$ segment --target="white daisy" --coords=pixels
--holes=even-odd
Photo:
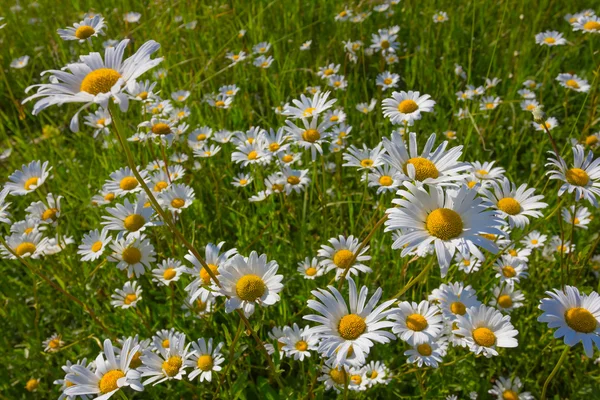
[[[294,119],[313,117],[331,108],[336,101],[336,99],[328,99],[330,92],[316,92],[312,99],[307,97],[303,94],[301,94],[300,100],[294,99],[292,101],[293,106],[288,104],[282,113],[282,114]]]
[[[107,207],[106,210],[110,215],[101,217],[104,219],[101,223],[107,231],[118,231],[117,239],[124,236],[131,237],[138,237],[149,226],[156,225],[153,221],[154,210],[150,207],[145,207],[146,200],[140,197],[133,204],[126,198],[123,205],[117,203],[114,207]]]
[[[480,162],[476,161],[471,163],[471,171],[477,179],[484,181],[493,180],[500,180],[504,178],[505,169],[501,167],[494,167],[495,161],[489,162]]]
[[[408,357],[407,363],[416,364],[420,368],[424,365],[428,367],[437,368],[442,361],[442,356],[439,344],[434,341],[430,341],[411,346],[412,348],[404,352],[404,355]]]
[[[423,300],[418,304],[414,302],[403,301],[398,304],[398,308],[391,310],[394,312],[388,317],[393,320],[392,330],[399,338],[412,346],[433,341],[440,335],[443,325],[443,320],[442,315],[438,306],[427,301]]]
[[[20,170],[17,170],[8,177],[8,181],[4,186],[3,190],[12,195],[22,196],[34,191],[44,183],[48,178],[50,174],[49,173],[52,167],[48,167],[49,163],[48,161],[43,162],[39,161],[33,161],[27,165],[23,164]]]
[[[195,352],[188,352],[190,344],[185,345],[186,337],[182,334],[169,336],[169,348],[162,347],[162,341],[158,338],[153,339],[154,346],[157,350],[157,354],[149,349],[145,350],[140,358],[143,364],[139,369],[143,377],[150,377],[144,381],[144,385],[161,383],[168,380],[181,380],[186,373],[185,369],[189,367],[188,358]]]
[[[188,268],[186,272],[190,275],[195,278],[185,289],[191,296],[191,302],[195,301],[199,297],[205,303],[209,296],[218,294],[218,289],[216,285],[212,280],[211,277],[197,258],[188,250],[188,254],[184,256],[187,261],[193,264],[193,268]],[[229,260],[237,253],[237,249],[234,248],[221,253],[221,249],[225,243],[224,241],[217,244],[208,243],[205,248],[205,253],[204,258],[205,262],[213,274],[219,279],[220,271]]]
[[[105,35],[103,30],[106,26],[104,19],[101,15],[94,15],[96,16],[87,17],[82,21],[73,24],[73,27],[68,27],[65,29],[58,29],[57,32],[62,39],[67,41],[74,40],[78,40],[80,44],[87,40],[91,44],[92,37],[96,37],[99,35]]]
[[[117,239],[110,246],[113,252],[107,259],[112,262],[117,262],[117,267],[121,270],[127,270],[129,279],[134,276],[138,277],[142,275],[146,272],[146,268],[151,268],[150,263],[155,262],[155,252],[154,247],[144,234],[140,234],[139,237],[133,236],[129,236],[125,238]]]
[[[367,384],[371,387],[377,384],[381,384],[386,385],[392,380],[391,372],[387,366],[381,361],[372,361],[366,365],[366,372]]]
[[[572,23],[573,31],[582,31],[583,33],[587,33],[600,34],[600,17],[593,15],[583,15],[578,18]]]
[[[303,328],[301,330],[295,322],[292,327],[286,326],[283,328],[284,336],[279,339],[285,345],[282,349],[288,357],[294,358],[295,360],[304,361],[304,357],[310,357],[310,350],[317,350],[319,343],[319,337],[309,332],[310,328],[308,325]]]
[[[62,341],[62,336],[59,334],[55,333],[52,335],[47,339],[42,342],[42,346],[44,347],[44,351],[50,353],[54,353],[59,351],[61,347],[63,347],[65,343],[66,342]]]
[[[142,187],[135,177],[132,171],[129,167],[124,167],[110,174],[110,180],[106,181],[105,189],[116,196],[123,196],[130,193],[142,192]],[[137,170],[144,181],[148,174],[147,170]]]
[[[566,40],[563,36],[563,34],[557,31],[545,31],[535,35],[535,40],[537,44],[543,46],[543,45],[548,46],[557,46],[566,44]]]
[[[142,291],[141,286],[137,285],[137,281],[128,281],[124,284],[123,289],[115,289],[116,294],[111,295],[112,300],[111,303],[115,308],[118,307],[125,309],[132,307],[136,307],[138,301],[139,301],[143,298],[141,297]]]
[[[364,143],[362,149],[355,146],[351,145],[343,155],[344,162],[343,166],[354,167],[358,167],[359,169],[372,169],[383,165],[384,160],[382,156],[385,152],[382,143],[380,143],[372,149],[369,149]]]
[[[355,254],[360,246],[359,240],[352,235],[346,237],[339,235],[338,239],[334,238],[329,239],[330,246],[322,245],[318,252],[318,256],[324,258],[320,261],[320,265],[325,269],[325,273],[336,270],[336,281],[347,271],[346,277],[359,274],[359,272],[368,273],[372,272],[372,269],[362,263],[372,258],[366,254],[369,250],[369,246],[364,246],[359,254]]]
[[[318,116],[314,116],[310,121],[306,118],[302,118],[301,120],[303,127],[297,125],[289,120],[285,120],[287,125],[285,128],[292,139],[301,147],[311,150],[311,155],[313,162],[316,158],[316,153],[323,154],[322,148],[322,144],[325,143],[329,135],[327,131],[332,125],[330,121],[325,120],[318,124]]]
[[[562,208],[561,213],[563,219],[569,226],[572,225],[579,228],[588,229],[587,225],[590,223],[593,217],[590,212],[587,208],[582,206],[575,208],[575,206],[571,206],[568,208]]]
[[[250,184],[253,180],[252,176],[250,174],[246,173],[239,173],[234,177],[232,182],[231,183],[233,186],[238,187],[244,187]]]
[[[16,234],[16,233],[4,238],[5,242],[8,247],[6,247],[2,244],[0,244],[0,253],[4,259],[17,259],[17,257],[29,257],[36,259],[44,255],[49,242],[48,238],[42,237],[41,232],[32,232],[26,235]]]
[[[225,343],[222,342],[218,343],[213,349],[213,339],[209,338],[207,342],[204,338],[200,338],[196,342],[192,342],[192,346],[194,350],[191,355],[186,361],[186,364],[194,369],[188,376],[189,381],[195,379],[199,374],[200,378],[200,382],[206,381],[211,383],[213,372],[218,372],[222,370],[221,364],[225,361],[224,357],[221,354],[221,349]]]
[[[521,279],[528,277],[528,267],[526,263],[519,259],[508,255],[504,255],[495,262],[494,267],[496,271],[495,277],[500,279],[501,284],[505,283],[509,285],[513,285],[520,282]]]
[[[556,80],[560,83],[560,85],[568,89],[573,90],[577,92],[588,92],[591,86],[586,80],[581,78],[574,74],[562,73],[557,76]]]
[[[299,262],[298,265],[297,271],[303,275],[304,279],[314,280],[317,277],[322,275],[325,273],[325,269],[320,266],[317,257],[309,258],[311,257],[306,257],[303,261]]]
[[[79,249],[77,253],[82,256],[81,261],[94,261],[102,256],[107,245],[112,241],[112,237],[108,236],[108,232],[104,229],[99,232],[96,228],[95,230],[89,232],[83,236],[81,245],[79,245]]]
[[[368,175],[368,187],[377,187],[377,194],[381,194],[387,192],[396,192],[397,188],[401,186],[402,180],[398,178],[399,173],[396,169],[392,167],[387,165],[382,165],[384,166],[374,168]],[[364,176],[360,179],[364,181]]]
[[[523,306],[523,302],[525,298],[521,291],[515,289],[513,285],[502,285],[494,287],[493,292],[493,297],[490,301],[490,305],[496,307],[501,311],[509,313],[515,309]]]
[[[28,65],[30,57],[26,55],[15,59],[11,61],[10,66],[12,68],[16,69],[20,69],[24,68]]]
[[[51,224],[56,226],[61,213],[61,201],[64,196],[56,196],[51,193],[48,193],[45,202],[40,201],[31,203],[26,209],[27,217],[37,219],[42,224]]]
[[[477,298],[476,291],[469,285],[465,286],[460,281],[448,284],[441,284],[439,288],[433,290],[429,297],[429,301],[438,301],[444,316],[447,320],[454,321],[458,315],[463,315],[466,313],[466,309],[479,306],[481,303]]]
[[[431,95],[420,95],[420,92],[407,91],[392,92],[392,98],[384,99],[382,103],[384,117],[389,117],[391,122],[394,124],[400,124],[405,122],[409,125],[413,125],[415,120],[420,120],[422,116],[421,112],[432,112],[436,102],[430,99]]]
[[[532,231],[526,236],[521,240],[521,244],[530,249],[540,248],[543,247],[548,237],[542,234],[538,231]]]
[[[496,396],[496,400],[534,400],[534,397],[528,392],[521,392],[523,385],[518,377],[514,377],[514,379],[510,377],[499,377],[495,382],[493,388],[488,391],[488,393]]]
[[[158,263],[158,268],[151,270],[154,278],[153,280],[163,285],[168,286],[171,282],[175,282],[179,280],[181,276],[186,270],[182,263],[175,259],[170,258],[163,260],[159,265]]]
[[[397,73],[390,73],[388,70],[379,74],[376,79],[376,85],[381,87],[383,91],[393,88],[397,87],[400,77]]]
[[[166,206],[168,210],[174,213],[181,213],[182,210],[189,207],[193,202],[195,198],[194,190],[190,187],[184,184],[173,184],[161,192],[158,197],[163,207]]]
[[[546,130],[550,131],[557,127],[559,124],[558,125],[558,120],[554,117],[549,117],[544,121],[540,123],[536,122],[537,121],[532,121],[532,124],[537,131],[545,132]],[[540,108],[541,106],[531,111],[535,113],[535,110]]]

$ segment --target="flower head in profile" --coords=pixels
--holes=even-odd
[[[104,30],[106,26],[104,18],[100,15],[95,15],[93,16],[85,17],[82,21],[73,24],[73,27],[68,27],[64,29],[58,29],[57,32],[62,39],[67,41],[76,40],[80,43],[87,41],[91,44],[92,37],[96,37],[99,35],[104,35]]]

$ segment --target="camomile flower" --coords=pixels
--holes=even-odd
[[[395,53],[399,46],[399,42],[397,42],[397,34],[389,31],[385,29],[379,29],[377,34],[373,34],[371,39],[372,43],[369,47],[374,51],[381,52],[383,56],[391,53]]]
[[[587,33],[600,34],[600,17],[594,15],[584,16],[579,17],[576,21],[572,23],[573,31],[582,31],[583,33]]]
[[[558,328],[554,334],[554,338],[559,338],[564,337],[564,343],[571,347],[581,342],[587,357],[593,357],[594,352],[593,345],[600,349],[600,298],[597,292],[591,292],[589,295],[583,294],[575,287],[571,286],[565,286],[564,291],[557,289],[545,292],[550,298],[545,298],[540,301],[539,309],[544,313],[538,318],[538,322],[546,323],[550,329]]]
[[[302,51],[310,50],[312,42],[312,40],[309,40],[305,42],[298,48]]]
[[[294,119],[313,117],[322,113],[330,109],[337,100],[335,99],[328,99],[330,92],[316,92],[311,99],[303,94],[301,94],[300,99],[293,99],[291,103],[294,105],[287,105],[282,114]]]
[[[336,280],[338,280],[347,269],[347,278],[351,275],[358,275],[359,272],[368,273],[372,272],[372,269],[362,263],[372,258],[366,254],[369,250],[369,246],[364,246],[354,260],[354,257],[360,246],[359,239],[350,234],[347,238],[340,234],[338,239],[334,238],[329,239],[330,246],[322,245],[318,252],[318,256],[322,258],[320,265],[325,269],[324,274],[332,270],[336,270]]]
[[[193,370],[188,376],[189,381],[193,380],[198,376],[200,376],[200,382],[206,381],[211,383],[213,372],[218,372],[222,370],[221,364],[225,361],[224,357],[221,354],[221,350],[224,344],[223,342],[218,343],[213,349],[213,339],[209,338],[207,342],[204,338],[200,338],[196,342],[192,342],[193,352],[192,350],[191,355],[186,361],[186,365],[193,368]]]
[[[236,187],[244,187],[250,184],[253,180],[252,176],[248,173],[239,173],[234,177],[232,182],[231,184]]]
[[[261,143],[257,141],[253,141],[252,143],[243,143],[237,146],[235,151],[231,154],[231,160],[239,164],[243,167],[254,164],[261,164],[265,165],[270,163],[272,159],[272,155],[262,147]]]
[[[48,193],[45,202],[40,201],[31,203],[26,209],[27,217],[37,219],[42,224],[49,224],[56,225],[61,214],[61,201],[64,196],[56,196],[51,193]]]
[[[285,326],[283,330],[284,334],[279,340],[284,344],[283,350],[287,356],[303,362],[305,357],[310,357],[310,350],[317,350],[319,343],[319,337],[309,332],[310,328],[308,325],[301,329],[295,322],[292,327]]]
[[[304,91],[310,94],[314,95],[321,91],[321,87],[319,86],[307,86]]]
[[[293,192],[299,193],[305,190],[310,183],[311,179],[307,176],[309,171],[310,170],[298,170],[292,169],[288,166],[283,166],[282,171],[282,177],[285,181],[285,189],[286,195],[290,195]]]
[[[146,272],[146,268],[151,268],[150,263],[155,262],[155,252],[154,247],[143,233],[138,236],[129,236],[125,238],[117,239],[110,246],[113,252],[108,258],[109,261],[117,263],[117,268],[121,270],[127,270],[128,274],[128,278],[132,278],[135,274],[136,278],[142,275]]]
[[[559,126],[558,121],[555,117],[550,117],[540,123],[533,121],[532,120],[532,124],[537,131],[542,131],[542,132],[546,131],[546,129],[550,131]]]
[[[297,162],[300,161],[302,155],[300,153],[296,153],[289,151],[285,152],[282,152],[278,154],[277,153],[277,158],[280,164],[283,165],[292,165]]]
[[[600,145],[600,132],[596,132],[585,137],[585,139],[580,142],[586,146],[588,146],[593,149],[597,149]]]
[[[44,255],[49,243],[48,238],[43,237],[39,231],[37,232],[32,232],[27,235],[23,235],[14,233],[4,239],[8,247],[5,247],[4,244],[0,244],[0,253],[4,259],[17,259],[17,256],[22,258],[29,257],[36,259]]]
[[[447,22],[449,19],[447,13],[443,11],[438,11],[433,15],[433,19],[434,23],[440,23]]]
[[[262,42],[255,45],[254,45],[252,49],[254,54],[263,54],[267,53],[270,49],[271,48],[271,44],[267,42]]]
[[[268,336],[270,340],[275,341],[280,359],[286,355],[282,348],[286,345],[281,340],[284,336],[284,328],[286,327],[281,327],[275,326],[268,332]],[[265,348],[270,356],[275,353],[275,346],[270,343],[265,343]]]
[[[129,12],[125,14],[123,18],[125,22],[130,23],[135,23],[139,22],[140,18],[141,18],[141,14],[137,12]]]
[[[343,365],[348,356],[348,352],[351,347],[358,363],[363,364],[374,342],[385,344],[395,339],[395,335],[384,329],[391,327],[393,323],[385,320],[394,310],[387,309],[393,304],[395,300],[390,300],[377,305],[382,295],[382,289],[378,288],[371,298],[367,301],[368,288],[363,285],[358,293],[357,288],[352,278],[348,278],[349,294],[349,307],[342,295],[334,286],[328,286],[329,291],[324,289],[318,289],[310,292],[319,300],[307,300],[308,307],[322,315],[306,315],[302,318],[319,324],[304,332],[318,336],[321,340],[318,351],[325,357],[335,356],[335,365]]]
[[[365,374],[368,386],[371,387],[380,384],[387,385],[391,380],[391,372],[387,366],[381,361],[372,361],[365,365]]]
[[[216,95],[210,94],[204,98],[204,101],[211,106],[220,109],[229,109],[233,102],[234,97],[227,96],[220,94]]]
[[[510,182],[506,176],[500,184],[492,181],[493,191],[483,188],[480,190],[480,194],[484,197],[491,203],[493,208],[498,210],[500,218],[507,219],[510,227],[524,228],[529,222],[529,217],[538,218],[543,215],[540,210],[547,207],[547,203],[540,202],[545,197],[542,195],[533,195],[536,189],[532,188],[527,189],[527,185],[523,184],[517,188],[515,184]]]
[[[20,69],[24,68],[28,65],[30,58],[30,57],[26,55],[15,59],[11,61],[10,66],[12,68],[16,69]]]
[[[157,265],[158,268],[151,270],[154,278],[153,280],[163,285],[168,286],[171,282],[175,282],[179,280],[181,276],[186,270],[180,261],[170,258],[168,258]]]
[[[551,237],[549,244],[544,248],[544,255],[551,255],[555,253],[563,254],[569,254],[575,250],[575,244],[573,244],[568,240],[561,239],[561,237],[557,235]]]
[[[568,208],[562,208],[561,213],[563,219],[567,224],[575,226],[584,229],[588,229],[587,225],[590,223],[593,217],[590,212],[586,207],[580,207],[575,210],[575,206],[571,206]]]
[[[503,234],[497,227],[502,225],[502,221],[492,210],[488,210],[483,199],[476,197],[477,193],[464,185],[457,190],[445,190],[440,187],[430,187],[430,193],[408,182],[404,182],[406,190],[399,190],[396,194],[400,197],[391,201],[397,206],[386,210],[389,219],[385,222],[387,232],[402,229],[408,229],[408,233],[399,237],[392,245],[392,249],[402,249],[401,257],[415,250],[419,251],[433,243],[440,268],[442,277],[446,275],[447,270],[456,251],[463,255],[472,254],[480,260],[486,259],[479,247],[496,254],[498,250],[497,245],[480,234]]]
[[[397,178],[399,172],[394,168],[387,165],[380,166],[382,167],[377,167],[370,171],[367,178],[368,180],[368,187],[377,187],[377,194],[381,194],[387,192],[394,192],[402,185],[402,180]],[[362,179],[364,181],[364,175]]]
[[[353,14],[352,10],[347,8],[345,8],[345,9],[338,13],[334,18],[335,21],[345,21],[349,19]]]
[[[462,271],[468,274],[473,273],[478,271],[482,264],[482,261],[470,254],[465,256],[464,256],[458,251],[455,256],[455,262],[458,267],[459,271]]]
[[[56,385],[60,385],[59,389],[61,393],[58,399],[61,400],[67,399],[68,400],[77,400],[78,397],[83,400],[87,400],[89,396],[85,395],[68,396],[63,392],[74,384],[66,379],[66,375],[72,372],[72,365],[79,365],[92,371],[95,367],[94,362],[87,363],[87,359],[83,358],[82,360],[78,360],[75,364],[68,360],[66,361],[66,365],[61,366],[61,368],[65,375],[64,375],[63,379],[58,379],[53,382]]]
[[[84,117],[84,124],[89,126],[95,129],[93,135],[95,139],[99,134],[108,135],[110,132],[108,126],[112,123],[112,119],[108,111],[101,108],[96,111]]]
[[[263,55],[256,57],[253,62],[253,65],[260,68],[266,69],[270,67],[274,60],[275,59],[271,56],[266,57]]]
[[[495,161],[489,162],[482,162],[476,161],[471,163],[471,167],[470,171],[474,174],[476,178],[482,181],[495,180],[501,181],[500,180],[504,179],[504,175],[505,169],[501,167],[494,167]]]
[[[557,46],[566,44],[566,40],[563,36],[563,34],[557,31],[546,31],[535,35],[535,40],[538,45],[544,46]]]
[[[226,58],[227,58],[232,61],[232,65],[234,65],[246,59],[249,56],[243,51],[238,52],[240,53],[235,53],[230,51],[226,54]]]
[[[125,341],[118,357],[115,356],[115,351],[110,339],[106,339],[103,344],[103,352],[100,353],[95,360],[95,373],[83,364],[76,364],[71,366],[71,372],[66,375],[65,380],[73,384],[66,388],[63,393],[68,396],[74,397],[87,395],[92,396],[97,400],[105,400],[110,398],[118,391],[126,387],[130,387],[136,391],[140,392],[144,390],[143,386],[140,382],[140,374],[137,370],[130,367],[131,362],[139,348],[139,345],[133,346],[131,340]]]
[[[485,88],[487,89],[485,90],[490,89],[496,87],[501,81],[501,79],[495,77],[491,79],[490,78],[486,78],[485,82],[486,82]]]
[[[108,236],[108,231],[104,229],[99,232],[96,228],[83,236],[81,245],[79,245],[77,253],[82,256],[80,261],[94,261],[102,256],[107,245],[112,241],[112,237]]]
[[[282,126],[275,131],[271,128],[268,132],[264,131],[261,136],[259,140],[262,141],[263,145],[266,150],[276,156],[278,153],[287,151],[289,149],[290,145],[286,143],[287,139],[287,135],[285,135],[285,130]]]
[[[117,196],[124,196],[131,193],[137,193],[142,191],[142,187],[129,167],[124,167],[110,174],[110,180],[106,181],[105,189]],[[148,173],[146,170],[141,170],[137,169],[142,179],[146,180]]]
[[[561,156],[557,159],[552,156],[548,159],[547,167],[553,167],[553,169],[545,173],[552,179],[557,179],[564,182],[560,188],[558,194],[560,197],[564,193],[575,193],[575,201],[585,199],[598,208],[598,203],[597,196],[600,196],[600,159],[594,159],[594,153],[590,150],[586,157],[584,147],[578,144],[572,148],[574,159],[573,167],[569,168]]]
[[[380,73],[376,79],[376,85],[381,87],[384,91],[388,89],[397,87],[400,78],[399,74],[387,72]]]
[[[169,329],[171,330],[164,329],[157,331],[155,335],[152,336],[151,341],[149,348],[153,351],[158,352],[159,349],[169,349],[174,338],[178,338],[185,335],[182,333],[177,331],[173,328]]]
[[[454,321],[458,315],[463,315],[466,313],[466,309],[479,306],[481,303],[477,298],[476,291],[469,285],[465,286],[460,281],[448,284],[441,284],[439,288],[433,290],[429,298],[430,301],[437,301],[444,316],[447,320]]]
[[[395,308],[389,317],[393,321],[392,330],[399,338],[412,346],[433,341],[439,336],[442,330],[443,322],[442,315],[438,306],[423,299],[420,303],[404,301],[399,303],[397,308]]]
[[[128,109],[128,97],[123,92],[124,87],[144,73],[153,68],[161,62],[162,58],[151,59],[150,56],[160,48],[159,44],[153,41],[146,42],[130,57],[123,61],[123,54],[129,41],[125,38],[117,47],[105,49],[105,56],[103,61],[99,53],[91,53],[85,56],[80,56],[80,62],[69,64],[66,68],[69,72],[61,70],[50,70],[50,81],[55,83],[34,85],[27,88],[26,93],[34,87],[38,88],[37,93],[25,99],[23,103],[35,99],[39,99],[34,106],[33,113],[35,115],[52,105],[61,105],[67,103],[83,103],[82,107],[77,111],[71,120],[70,127],[73,132],[77,132],[79,128],[78,113],[93,104],[97,104],[106,109],[110,98],[114,99],[123,112]]]
[[[454,334],[462,336],[470,350],[477,355],[482,354],[488,358],[499,355],[498,348],[512,348],[518,346],[518,342],[515,338],[518,332],[510,322],[510,315],[503,316],[497,309],[484,305],[478,307],[468,308],[465,315],[457,317],[457,329]]]
[[[206,301],[202,301],[199,297],[194,301],[192,301],[190,296],[186,297],[181,308],[184,310],[184,317],[194,316],[202,320],[207,314],[211,313],[213,309],[214,297],[210,294],[206,299]]]
[[[28,235],[32,233],[37,233],[42,230],[42,226],[38,218],[31,217],[27,216],[25,220],[14,222],[10,227],[10,232],[15,233],[21,235]],[[5,222],[10,224],[10,221]]]
[[[139,369],[142,377],[149,377],[142,383],[145,385],[151,384],[155,385],[170,380],[181,380],[186,373],[185,369],[189,367],[188,360],[193,353],[188,351],[190,344],[185,345],[186,337],[183,333],[178,335],[169,335],[169,348],[162,347],[162,341],[158,338],[153,338],[153,345],[157,350],[157,354],[149,349],[145,350],[140,358],[143,364]]]
[[[397,178],[407,181],[411,181],[420,186],[424,184],[437,185],[455,185],[465,177],[459,173],[468,169],[470,165],[458,161],[462,154],[462,146],[456,146],[447,150],[448,142],[444,142],[434,149],[436,134],[430,135],[423,150],[419,154],[416,136],[415,132],[409,132],[408,145],[399,133],[392,133],[391,140],[384,137],[382,142],[387,152],[381,156],[386,162],[398,171]]]
[[[8,211],[8,209],[11,204],[11,203],[6,201],[6,198],[8,194],[8,190],[1,190],[0,193],[0,223],[11,224],[11,215]]]
[[[515,309],[523,306],[523,302],[525,298],[521,291],[515,289],[513,285],[501,285],[493,288],[493,297],[490,301],[490,305],[496,307],[501,311],[509,313]]]
[[[328,79],[329,77],[334,75],[338,73],[341,65],[332,63],[331,64],[321,67],[318,68],[318,70],[317,75],[322,78],[324,79]],[[308,92],[308,87],[307,90]],[[317,93],[312,93],[315,94]]]
[[[274,193],[282,193],[285,191],[285,187],[286,181],[283,177],[281,172],[276,172],[264,178],[264,184],[266,188],[267,188],[265,192],[266,196],[268,196]]]
[[[104,29],[106,26],[104,18],[100,15],[96,15],[92,17],[87,17],[82,21],[73,24],[73,27],[68,27],[65,29],[58,29],[57,32],[62,39],[67,41],[78,40],[80,44],[87,40],[91,44],[92,37],[96,37],[99,35],[104,35]]]
[[[161,116],[166,117],[171,114],[175,107],[171,104],[171,100],[163,100],[157,95],[151,101],[143,105],[145,109],[148,114],[159,117]]]
[[[500,97],[488,96],[481,98],[480,106],[480,110],[482,111],[491,110],[497,108],[501,101]]]
[[[187,261],[192,263],[193,267],[187,269],[186,273],[196,278],[184,289],[191,295],[191,301],[195,301],[198,297],[205,302],[210,296],[219,294],[218,289],[211,277],[197,258],[188,250],[188,254],[184,256]],[[225,243],[224,241],[217,244],[208,243],[205,248],[205,253],[204,258],[205,262],[213,274],[218,277],[221,269],[237,252],[235,248],[222,252],[220,251]]]
[[[375,107],[377,103],[377,100],[373,98],[369,103],[358,103],[355,108],[359,111],[364,114],[367,114],[374,110]]]
[[[15,171],[8,177],[8,181],[4,186],[3,190],[12,195],[21,196],[25,195],[34,191],[43,184],[49,178],[51,167],[49,167],[49,162],[33,161],[31,163],[22,165],[21,169]]]
[[[143,81],[139,81],[130,81],[127,86],[126,89],[130,99],[145,102],[150,102],[154,100],[157,95],[153,92],[158,82],[152,82],[148,80]]]
[[[193,202],[195,198],[194,190],[190,187],[184,184],[173,184],[158,194],[158,199],[164,208],[165,205],[172,213],[181,213],[182,210],[189,207]]]
[[[389,118],[392,124],[399,124],[406,123],[409,125],[413,125],[415,120],[420,120],[422,116],[421,112],[432,112],[436,102],[430,99],[431,96],[427,94],[422,95],[417,91],[392,92],[392,98],[384,99],[382,103],[383,107],[383,113],[384,117]]]
[[[173,140],[175,133],[175,124],[170,120],[155,116],[152,116],[151,121],[145,121],[139,124],[138,123],[138,128],[148,128],[148,134],[150,137],[160,139],[164,144],[170,145]]]
[[[229,297],[225,303],[226,312],[230,313],[236,309],[242,309],[247,318],[252,315],[255,309],[256,304],[267,306],[272,305],[281,300],[278,293],[284,288],[281,283],[283,276],[277,275],[278,265],[276,261],[272,260],[268,262],[266,254],[259,255],[254,250],[247,258],[237,254],[231,258],[229,262],[223,266],[220,270],[221,293]]]
[[[412,364],[416,364],[420,369],[424,365],[428,367],[437,368],[442,361],[442,356],[439,344],[433,340],[416,345],[411,345],[412,348],[404,352],[404,355],[408,357],[407,363]]]
[[[581,78],[574,74],[562,73],[557,76],[556,80],[560,83],[560,85],[568,89],[573,90],[577,92],[588,92],[591,86],[589,84],[586,80]]]
[[[358,167],[359,170],[364,169],[370,170],[383,165],[384,160],[382,156],[385,152],[382,143],[380,143],[372,149],[369,149],[364,143],[362,149],[353,145],[351,145],[343,155],[344,162],[343,166],[354,167]]]
[[[285,128],[294,142],[302,148],[311,150],[311,157],[314,162],[318,153],[323,155],[322,144],[325,143],[329,135],[327,131],[331,126],[331,122],[325,120],[318,124],[318,117],[314,115],[310,121],[306,118],[301,118],[302,128],[289,120],[285,120],[287,125]]]
[[[239,91],[240,89],[237,85],[233,84],[231,85],[225,85],[220,87],[219,89],[219,93],[224,95],[227,96],[232,97],[236,95]]]
[[[537,100],[533,99],[534,100],[525,100],[520,103],[520,106],[522,110],[532,112],[535,108],[540,106],[540,104]]]
[[[503,284],[513,285],[520,282],[521,279],[528,277],[528,267],[526,263],[519,259],[508,255],[504,255],[495,262],[494,267],[496,271],[495,277],[500,279],[500,283]]]
[[[324,275],[325,270],[319,264],[319,260],[315,257],[311,258],[307,256],[303,261],[299,262],[298,265],[297,271],[303,275],[304,279],[314,280],[316,277]]]
[[[65,342],[63,341],[62,340],[62,336],[59,334],[55,333],[52,335],[47,339],[42,342],[43,348],[44,346],[44,351],[48,353],[53,353],[57,352],[64,346]]]
[[[548,237],[542,234],[538,231],[535,230],[531,232],[521,240],[521,244],[530,249],[540,248],[543,247]]]
[[[345,366],[338,366],[336,367],[332,365],[331,366],[326,363],[321,367],[322,374],[318,377],[318,381],[323,382],[325,386],[325,390],[334,389],[337,394],[345,390],[346,383],[347,381],[349,387],[354,384],[349,378],[349,372]]]
[[[124,284],[123,289],[116,289],[115,294],[111,295],[112,300],[111,305],[116,308],[119,307],[125,309],[132,307],[136,307],[138,301],[142,299],[141,295],[142,291],[141,287],[137,283],[137,281],[128,281]]]
[[[208,139],[212,138],[213,132],[212,128],[207,126],[203,126],[193,130],[192,132],[188,134],[187,142],[189,147],[193,149],[199,148],[205,145]]]
[[[180,102],[184,102],[190,96],[191,92],[189,91],[184,90],[181,90],[171,93],[171,98],[175,101]]]
[[[489,394],[496,396],[496,400],[534,400],[534,397],[528,392],[521,392],[522,387],[523,385],[518,377],[515,376],[514,379],[510,377],[499,377],[495,382],[493,388],[488,391]]]
[[[145,207],[146,200],[142,198],[137,199],[133,204],[126,198],[123,204],[116,204],[115,207],[107,207],[106,210],[110,216],[102,216],[103,220],[101,223],[107,231],[118,231],[117,239],[125,236],[139,237],[141,233],[145,231],[146,227],[156,225],[152,220],[154,215],[154,209],[150,207]]]

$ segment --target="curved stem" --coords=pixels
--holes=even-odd
[[[564,362],[570,349],[570,346],[566,346],[560,358],[552,371],[544,383],[540,400],[545,400],[546,398],[547,389],[551,381],[557,373],[561,366]]]
[[[419,274],[418,276],[407,283],[396,295],[391,298],[396,299],[400,297],[404,294],[413,286],[422,279],[426,275],[433,264],[433,258],[427,265]]]

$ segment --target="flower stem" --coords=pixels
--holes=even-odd
[[[557,373],[561,366],[564,362],[570,349],[570,346],[566,346],[560,358],[552,371],[544,383],[540,400],[545,400],[546,398],[547,389],[551,381]]]

